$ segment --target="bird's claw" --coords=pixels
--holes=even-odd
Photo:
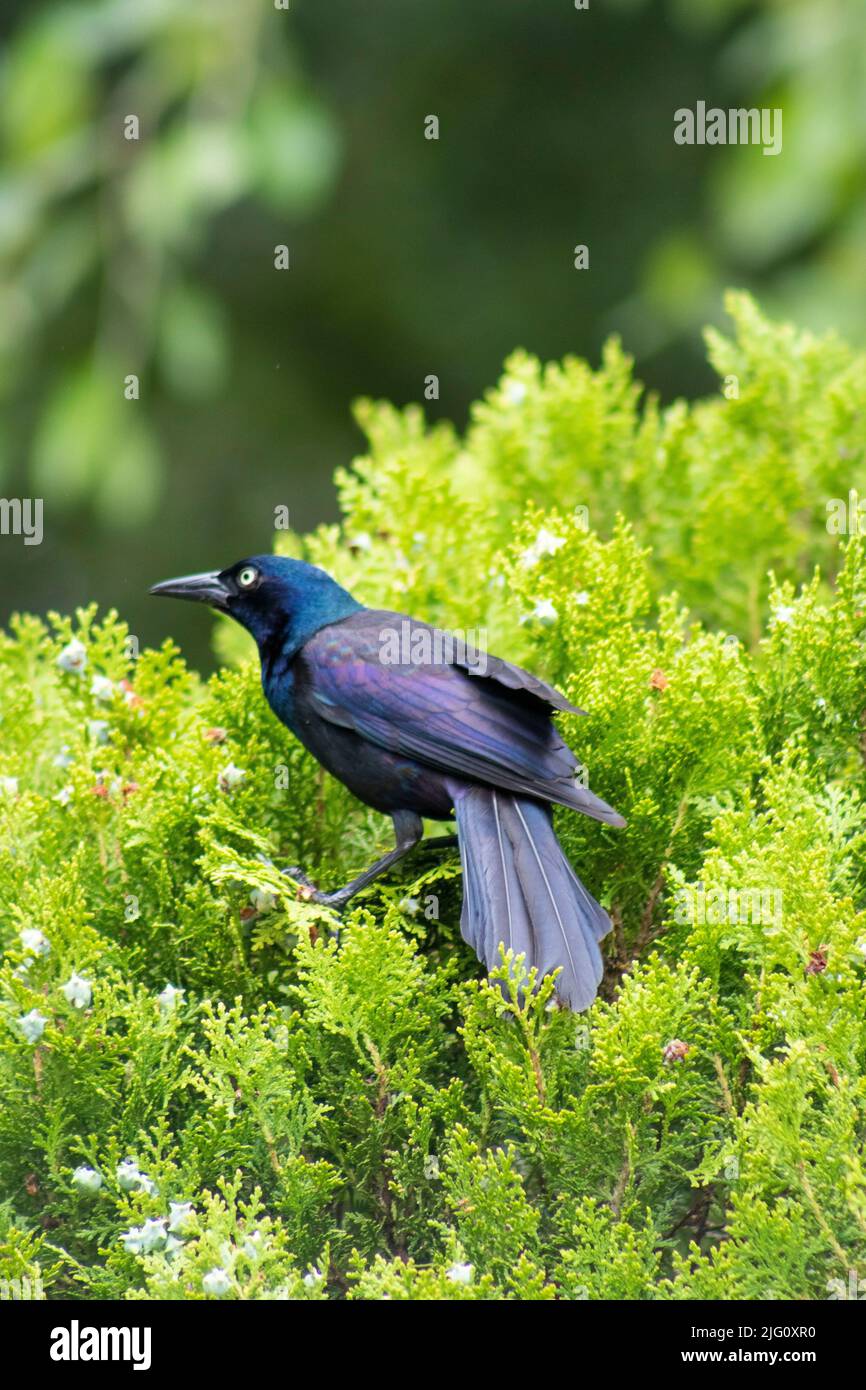
[[[315,886],[305,873],[297,866],[281,869],[281,873],[292,880],[305,889],[316,891]]]
[[[280,871],[287,877],[296,883],[296,898],[302,902],[319,901],[325,896],[318,890],[316,886],[298,866],[293,866]]]
[[[310,902],[331,908],[336,911],[340,911],[345,904],[345,900],[339,892],[327,893],[319,889],[300,868],[295,866],[280,871],[297,884],[296,895],[298,900],[304,902]]]
[[[338,892],[329,894],[318,890],[310,891],[308,900],[329,908],[334,912],[341,913],[346,905],[347,900]]]

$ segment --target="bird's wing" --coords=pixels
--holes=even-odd
[[[428,659],[437,649],[428,647],[436,630],[396,614],[367,609],[316,633],[301,651],[302,675],[299,683],[314,713],[330,723],[350,729],[381,748],[415,759],[446,773],[572,807],[611,824],[623,824],[618,814],[574,779],[579,766],[550,720],[551,695],[559,701],[555,708],[573,708],[550,687],[505,662],[488,656],[485,675],[469,655],[467,665]],[[383,635],[397,632],[401,645],[397,655]]]
[[[453,664],[466,672],[470,676],[479,678],[479,658],[483,656],[483,673],[480,678],[494,681],[510,690],[531,698],[550,709],[582,715],[586,712],[568,701],[555,687],[512,663],[486,653],[479,653],[470,648],[464,660],[455,659]]]

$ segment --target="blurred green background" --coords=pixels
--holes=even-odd
[[[144,644],[174,632],[201,667],[210,665],[209,626],[195,610],[157,605],[144,596],[148,583],[175,573],[219,566],[271,545],[274,507],[288,505],[297,530],[335,516],[332,470],[364,447],[349,410],[358,395],[421,401],[428,373],[440,377],[440,397],[425,408],[459,424],[517,344],[549,359],[572,351],[596,360],[603,338],[616,331],[637,360],[639,375],[665,399],[713,390],[699,325],[720,319],[723,285],[752,288],[768,311],[863,342],[866,307],[866,2],[853,0],[594,0],[581,12],[568,0],[353,0],[291,0],[287,11],[268,0],[58,0],[45,4],[4,0],[0,35],[0,495],[45,498],[45,537],[41,547],[0,536],[0,623],[15,608],[67,608],[91,599],[119,606]],[[784,153],[769,159],[756,147],[679,147],[673,141],[673,110],[696,104],[782,107]],[[590,246],[590,270],[573,269],[573,246]],[[274,247],[289,246],[291,269],[274,269]],[[426,115],[439,116],[439,142],[424,139]],[[140,377],[140,399],[123,398],[128,374]],[[123,137],[127,116],[139,117],[140,139]]]

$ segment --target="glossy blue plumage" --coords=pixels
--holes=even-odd
[[[263,691],[273,710],[321,763],[362,801],[393,816],[398,847],[343,890],[319,898],[339,906],[418,842],[422,817],[444,819],[456,816],[464,874],[463,934],[489,967],[498,962],[500,942],[543,972],[561,969],[557,992],[574,1009],[584,1009],[594,997],[603,969],[597,941],[609,930],[610,920],[576,877],[554,834],[549,805],[559,803],[613,826],[625,824],[617,813],[576,780],[577,762],[551,721],[552,711],[576,711],[560,693],[525,671],[491,656],[457,652],[439,660],[434,628],[396,613],[364,608],[321,569],[284,557],[256,556],[216,575],[171,581],[156,590],[184,597],[178,585],[212,583],[218,604],[252,632],[260,651]],[[395,630],[409,638],[396,659],[387,642]],[[431,653],[419,663],[412,657],[416,650]]]

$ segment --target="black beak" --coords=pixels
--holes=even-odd
[[[217,572],[206,572],[167,580],[152,586],[149,591],[151,595],[169,597],[206,603],[222,611],[227,611],[227,600],[231,597],[233,592]]]

